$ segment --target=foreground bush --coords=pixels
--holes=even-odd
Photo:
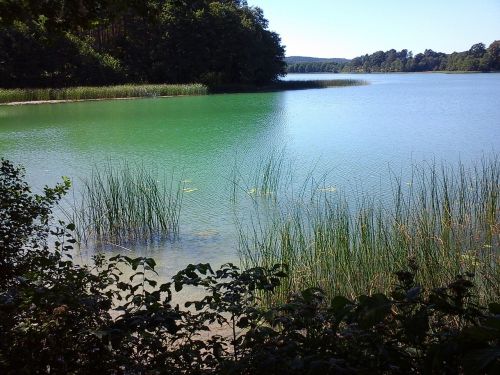
[[[43,195],[33,195],[23,179],[23,171],[3,160],[0,169],[0,372],[4,374],[35,373],[183,374],[222,373],[230,374],[379,373],[396,374],[419,373],[498,373],[500,369],[500,303],[491,303],[487,309],[475,303],[474,287],[468,275],[459,276],[447,287],[426,291],[414,283],[414,266],[397,274],[399,282],[389,296],[379,294],[359,296],[355,301],[338,295],[327,305],[323,290],[311,288],[290,296],[286,304],[264,308],[261,300],[276,289],[286,276],[284,266],[277,265],[269,269],[255,268],[243,271],[228,263],[215,272],[208,264],[191,265],[181,271],[169,283],[157,284],[154,259],[95,256],[93,266],[78,266],[71,259],[73,225],[49,230],[51,208],[69,188],[69,180],[52,189],[46,188]],[[205,289],[204,296],[181,307],[173,302],[177,293],[187,286]],[[228,327],[227,335],[205,334],[218,325]]]

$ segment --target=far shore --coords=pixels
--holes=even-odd
[[[409,72],[403,72],[405,71],[397,72],[378,72],[380,71],[372,72],[361,72],[357,71],[347,72],[293,72],[287,73],[288,75],[301,74],[326,74],[324,75],[333,74],[431,74],[435,73],[446,74],[478,74],[483,73],[492,74],[496,74],[500,73],[500,71],[489,71],[485,72],[479,71],[453,71],[440,70],[436,71],[431,71]]]

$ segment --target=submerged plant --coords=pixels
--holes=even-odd
[[[183,194],[183,182],[175,182],[173,176],[159,176],[157,172],[140,165],[120,164],[114,165],[109,162],[103,167],[94,167],[90,176],[82,181],[82,189],[80,198],[74,206],[71,213],[71,217],[77,228],[76,233],[79,239],[83,241],[89,240],[122,244],[132,240],[148,241],[154,238],[174,238],[178,235],[180,214]]]

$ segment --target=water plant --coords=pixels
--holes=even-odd
[[[315,286],[290,295],[285,304],[263,307],[259,297],[272,294],[287,277],[287,268],[279,264],[272,267],[241,270],[230,263],[214,270],[209,264],[191,264],[176,274],[170,282],[160,282],[154,258],[96,255],[91,264],[77,264],[72,261],[74,224],[53,226],[52,209],[71,186],[67,179],[53,188],[45,187],[43,194],[33,194],[24,179],[24,170],[2,159],[0,165],[0,331],[0,373],[81,374],[90,373],[113,374],[121,373],[216,374],[363,374],[367,373],[400,374],[498,374],[500,369],[500,303],[478,304],[471,275],[459,275],[437,289],[427,290],[417,283],[414,272],[400,271],[390,294],[361,294],[355,299],[337,295],[327,304],[325,292]],[[201,291],[180,306],[176,302],[176,296],[185,289]]]
[[[267,266],[286,264],[289,268],[289,277],[273,297],[284,301],[291,292],[318,285],[331,297],[337,294],[353,296],[363,293],[387,292],[394,281],[394,272],[414,264],[418,264],[417,281],[430,289],[449,282],[457,275],[466,272],[475,273],[474,281],[483,299],[490,300],[500,297],[500,207],[499,203],[500,183],[500,161],[495,156],[471,167],[429,164],[414,166],[410,183],[394,177],[391,194],[383,199],[375,199],[372,195],[352,196],[331,188],[321,178],[318,182],[309,177],[301,189],[294,188],[289,184],[279,184],[271,177],[265,177],[281,188],[269,199],[264,194],[247,202],[238,201],[245,207],[244,214],[238,218],[240,256],[244,267]],[[260,176],[265,176],[269,169],[256,172]],[[278,160],[273,161],[265,165],[280,165]],[[287,172],[277,169],[285,177]]]
[[[78,100],[101,99],[124,98],[149,97],[192,95],[206,95],[208,90],[206,86],[201,84],[128,84],[123,85],[92,87],[88,86],[61,88],[31,89],[0,89],[0,103],[35,101],[62,100]]]
[[[183,194],[183,183],[175,180],[174,176],[162,176],[154,169],[143,165],[122,163],[114,164],[109,161],[102,166],[94,166],[89,177],[82,180],[80,196],[75,198],[75,202],[70,213],[70,219],[75,223],[77,238],[82,241],[89,240],[122,244],[132,240],[145,241],[164,238],[174,238],[178,235],[180,214]]]
[[[275,82],[261,86],[240,84],[231,84],[219,85],[211,87],[210,91],[215,93],[234,92],[268,92],[290,90],[315,89],[323,88],[357,86],[369,84],[366,80],[352,79],[331,79],[329,80],[279,80]]]
[[[342,79],[334,80],[277,81],[271,84],[262,86],[248,85],[228,85],[216,87],[209,87],[203,84],[131,84],[104,86],[86,86],[61,88],[7,89],[0,89],[0,103],[7,103],[39,101],[69,101],[103,99],[154,97],[192,95],[205,95],[209,93],[226,92],[251,92],[274,91],[351,86],[363,85],[368,83],[362,80]]]

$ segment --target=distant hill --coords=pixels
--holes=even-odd
[[[287,64],[308,63],[313,63],[311,62],[318,63],[326,62],[329,63],[333,62],[336,63],[345,63],[350,61],[349,59],[343,58],[320,58],[316,57],[298,56],[287,56],[289,57],[285,57],[285,61]]]

